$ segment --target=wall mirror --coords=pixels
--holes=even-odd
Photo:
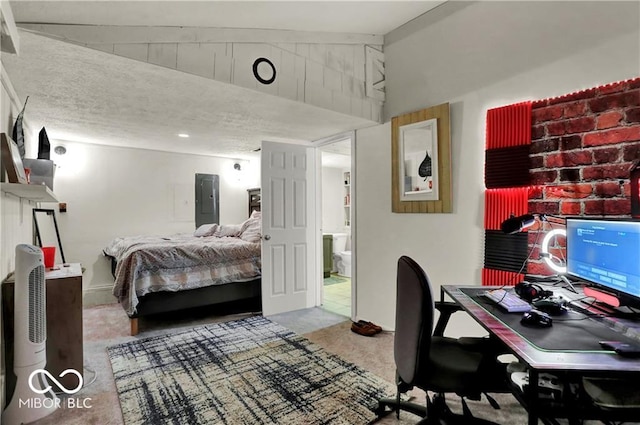
[[[449,103],[392,118],[392,211],[399,213],[452,213],[451,184]]]
[[[33,208],[33,219],[35,235],[35,242],[39,247],[48,246],[56,247],[55,258],[55,263],[57,264],[66,263],[55,214],[55,210],[51,209],[45,209]]]

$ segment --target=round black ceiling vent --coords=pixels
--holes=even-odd
[[[256,79],[261,83],[266,85],[270,84],[274,82],[276,77],[276,71],[275,67],[271,61],[265,58],[257,58],[253,64],[253,74]]]

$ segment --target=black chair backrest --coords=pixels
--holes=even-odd
[[[398,374],[404,383],[412,385],[416,376],[423,376],[424,374],[420,367],[426,367],[431,340],[434,316],[434,303],[428,278],[423,269],[412,259],[406,256],[401,256],[398,261],[397,276],[396,325],[394,343],[394,356]]]

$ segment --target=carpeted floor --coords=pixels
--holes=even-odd
[[[125,424],[129,425],[150,423],[157,424],[187,423],[192,424],[248,424],[253,423],[276,424],[365,424],[376,418],[373,412],[379,398],[393,396],[396,387],[369,372],[330,353],[303,337],[261,316],[256,316],[240,320],[198,327],[181,332],[129,342],[108,348]]]
[[[91,407],[84,409],[60,409],[44,419],[37,421],[36,425],[123,425],[123,418],[106,347],[145,338],[188,330],[196,326],[251,317],[253,314],[235,314],[231,310],[220,316],[203,311],[141,319],[141,333],[135,337],[130,337],[128,319],[119,305],[107,305],[83,309],[84,337],[84,361],[87,368],[97,372],[97,377],[93,379],[93,373],[87,372],[85,376],[85,387],[73,397],[84,399],[88,397]],[[394,382],[395,370],[393,355],[393,332],[383,332],[371,338],[358,335],[350,331],[350,320],[339,323],[304,334],[306,338],[330,352],[373,373],[388,382]],[[498,411],[492,409],[486,402],[470,402],[471,410],[478,416],[489,418],[505,425],[523,425],[527,423],[524,411],[510,395],[498,396],[502,409]],[[419,418],[403,412],[398,422],[392,414],[377,422],[382,425],[413,425]],[[419,402],[424,403],[424,392],[413,389],[410,393]],[[452,396],[450,405],[454,410],[459,406],[459,402]],[[287,323],[285,315],[278,315],[279,323]]]
[[[361,366],[389,382],[395,382],[395,367],[393,350],[394,332],[383,332],[373,337],[365,337],[350,331],[351,321],[342,323],[306,334],[305,337],[328,350],[339,355],[346,360]],[[494,410],[484,398],[481,402],[471,401],[467,402],[474,416],[490,420],[505,425],[524,425],[528,423],[525,411],[515,398],[509,394],[491,394],[500,404],[500,410]],[[376,423],[382,425],[405,425],[414,424],[421,418],[402,411],[399,422],[393,414],[383,418]],[[415,403],[425,405],[425,392],[416,388],[408,392],[409,396],[413,397]],[[458,396],[447,396],[448,404],[452,411],[461,413],[461,406]]]

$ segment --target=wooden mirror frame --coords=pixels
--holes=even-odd
[[[451,149],[449,104],[443,104],[392,118],[392,212],[397,213],[452,213]],[[404,183],[400,175],[404,167],[400,165],[401,155],[401,127],[433,119],[437,120],[437,200],[424,200],[408,201],[402,200],[402,187]]]

